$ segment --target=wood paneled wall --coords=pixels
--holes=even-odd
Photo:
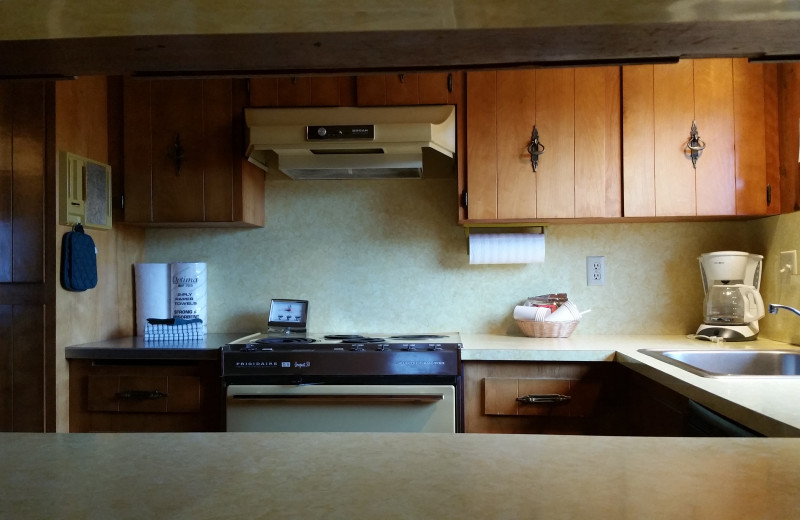
[[[144,253],[144,229],[123,225],[117,208],[121,190],[122,169],[121,152],[121,83],[114,78],[88,76],[72,81],[58,82],[56,86],[56,147],[58,151],[64,150],[111,165],[113,197],[115,202],[114,221],[111,230],[86,229],[98,249],[98,283],[95,288],[82,292],[69,292],[58,286],[56,290],[56,359],[57,431],[68,431],[68,395],[69,389],[68,366],[63,354],[66,346],[131,335],[135,335],[132,264],[143,260]],[[61,237],[71,228],[58,225],[55,235],[56,258],[60,259]]]

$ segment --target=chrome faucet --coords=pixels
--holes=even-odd
[[[768,304],[768,312],[772,314],[777,314],[779,309],[785,309],[790,311],[800,316],[800,310],[789,306],[777,304]]]

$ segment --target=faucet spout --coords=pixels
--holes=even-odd
[[[800,310],[789,306],[777,304],[768,304],[768,312],[772,314],[777,314],[779,309],[785,309],[790,311],[800,316]]]

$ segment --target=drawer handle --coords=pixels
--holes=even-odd
[[[169,394],[156,390],[125,390],[127,391],[118,392],[116,396],[120,399],[131,400],[150,400],[167,398]]]
[[[529,394],[529,395],[518,397],[517,401],[529,404],[561,404],[569,402],[572,397],[570,396],[559,394]]]

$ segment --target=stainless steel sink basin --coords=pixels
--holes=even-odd
[[[640,349],[639,352],[693,373],[705,377],[719,378],[724,377],[800,377],[800,351],[788,350],[735,350],[731,349],[709,350],[674,350]]]

